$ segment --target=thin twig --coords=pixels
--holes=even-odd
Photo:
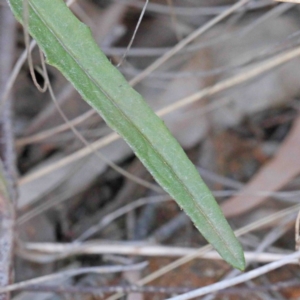
[[[28,30],[29,14],[29,5],[28,0],[23,0],[23,26],[24,38],[27,55],[27,59],[31,77],[36,88],[42,93],[43,93],[47,90],[47,86],[46,82],[45,82],[43,87],[41,87],[37,80],[34,69],[32,56],[30,48],[30,38]],[[45,64],[43,64],[43,72],[45,72]],[[42,59],[42,54],[40,49],[40,56]]]
[[[16,144],[17,147],[21,147],[26,145],[29,144],[41,142],[43,140],[51,137],[57,134],[65,131],[70,130],[69,124],[64,123],[55,127],[45,130],[36,134],[30,136],[17,139]],[[94,115],[95,115],[95,111],[93,110],[88,110],[88,111],[80,115],[69,121],[73,126],[75,126],[90,118]]]
[[[75,241],[76,242],[84,241],[105,228],[107,226],[116,219],[120,217],[125,214],[130,212],[137,208],[147,204],[154,203],[160,203],[171,200],[169,196],[158,196],[156,197],[142,198],[126,205],[104,216],[99,222],[99,223],[92,226],[78,237]]]
[[[287,62],[299,56],[300,56],[300,46],[294,49],[278,55],[270,59],[258,64],[250,69],[234,76],[226,80],[224,80],[212,86],[206,88],[192,95],[178,101],[172,105],[170,105],[158,111],[157,113],[159,116],[163,116],[181,108],[187,105],[191,104],[204,98],[204,97],[211,96],[215,94],[228,89],[257,77],[257,76],[267,72],[274,68]]]
[[[299,251],[300,249],[300,232],[299,227],[300,229],[300,211],[299,211],[296,219],[295,226],[295,247],[296,251]]]
[[[152,286],[147,286],[143,287],[134,285],[106,286],[101,287],[71,286],[43,285],[34,285],[23,288],[20,288],[19,291],[47,292],[55,293],[60,294],[84,294],[101,295],[105,293],[121,292],[126,294],[132,292],[144,293],[169,294],[173,294],[184,293],[189,291],[192,289],[185,287],[174,287]],[[289,288],[297,288],[299,284],[298,280],[292,280],[284,282],[278,282],[278,283],[260,286],[256,285],[255,288],[256,291],[278,291]],[[235,288],[229,288],[221,290],[216,292],[218,294],[238,294],[253,293],[253,288],[241,287],[237,287]]]
[[[148,262],[144,262],[136,264],[127,266],[114,266],[92,267],[82,268],[71,270],[65,271],[36,278],[17,283],[0,288],[0,293],[4,293],[13,291],[33,285],[34,285],[48,281],[68,278],[80,275],[91,273],[103,274],[106,273],[113,273],[122,272],[130,270],[139,270],[143,269],[147,266]]]
[[[191,222],[188,216],[183,212],[181,212],[176,216],[169,221],[165,223],[153,232],[147,239],[150,243],[160,243],[174,236],[177,231]]]
[[[92,255],[96,254],[100,255],[107,254],[130,255],[138,256],[161,257],[177,257],[191,255],[197,252],[197,248],[172,247],[156,245],[143,245],[142,242],[130,243],[116,243],[111,242],[107,243],[103,242],[87,242],[79,245],[72,243],[67,244],[53,243],[25,243],[23,248],[29,250],[28,254],[32,254],[31,261],[39,262],[39,252],[45,254],[64,255],[64,258],[76,255]],[[265,253],[247,252],[246,250],[245,255],[246,260],[259,262],[263,263],[275,261],[284,258],[288,253],[281,254],[273,253]],[[198,258],[216,260],[223,260],[215,250],[207,253],[202,253],[196,257]],[[291,262],[297,264],[296,260]],[[33,253],[33,251],[37,251],[38,253]]]
[[[7,285],[11,283],[12,277],[12,265],[14,237],[14,208],[11,199],[9,199],[9,195],[6,183],[4,177],[4,169],[0,159],[0,288]],[[0,300],[10,300],[10,294],[4,294],[0,296]]]
[[[126,58],[128,52],[131,48],[135,38],[138,30],[141,24],[143,18],[146,11],[149,0],[146,0],[142,10],[140,14],[139,18],[134,30],[133,34],[127,47],[126,50],[121,58],[120,62],[118,63],[117,67],[120,67]]]
[[[107,286],[99,287],[74,286],[70,286],[38,285],[33,285],[27,287],[18,289],[18,290],[38,292],[48,292],[60,294],[83,294],[102,295],[108,293],[114,293],[118,292],[129,293],[145,293],[168,294],[173,294],[184,293],[189,291],[192,289],[185,287],[172,287],[152,286],[148,286],[142,287],[134,285]]]
[[[276,0],[274,1],[281,2],[294,3],[298,3],[299,5],[300,1],[298,0]]]

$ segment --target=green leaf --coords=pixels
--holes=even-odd
[[[148,106],[140,95],[131,87],[120,73],[108,60],[99,48],[93,39],[89,28],[78,20],[67,7],[62,0],[29,0],[29,31],[38,44],[45,53],[48,63],[58,68],[73,85],[85,100],[100,114],[110,127],[123,137],[156,180],[177,202],[189,216],[202,234],[215,248],[226,261],[238,269],[244,269],[245,265],[243,251],[210,191],[202,181],[197,171],[180,146],[163,123]],[[23,5],[22,0],[8,0],[11,8],[17,19],[22,23],[22,15]]]

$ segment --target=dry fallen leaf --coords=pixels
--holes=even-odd
[[[300,150],[299,146],[300,142],[300,117],[298,117],[295,122],[288,136],[285,140],[275,156],[271,161],[261,168],[259,172],[254,177],[246,186],[245,188],[241,190],[241,194],[226,201],[221,205],[223,211],[226,217],[231,217],[243,214],[251,210],[261,204],[268,199],[267,195],[262,193],[261,195],[256,196],[252,195],[262,191],[274,192],[282,188],[296,176],[300,173],[300,166],[298,162],[300,155]]]

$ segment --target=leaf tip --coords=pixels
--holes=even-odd
[[[241,246],[238,255],[236,255],[234,259],[225,259],[230,265],[237,269],[241,271],[244,271],[246,267],[246,263],[243,250]]]
[[[246,263],[243,255],[243,259],[239,260],[239,262],[238,260],[234,266],[233,264],[234,268],[235,268],[241,271],[244,271],[246,267]]]

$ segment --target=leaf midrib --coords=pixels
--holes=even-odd
[[[227,249],[236,260],[238,261],[237,257],[234,252],[231,251],[231,247],[229,247],[229,243],[223,237],[219,232],[214,225],[203,211],[196,200],[191,192],[187,189],[185,185],[177,174],[173,170],[168,163],[160,153],[137,126],[130,119],[117,104],[114,100],[97,81],[93,76],[89,74],[88,70],[85,69],[76,58],[76,55],[64,44],[62,40],[56,33],[52,28],[51,23],[49,25],[46,21],[41,15],[39,11],[31,1],[28,1],[29,4],[38,17],[52,33],[54,35],[58,42],[65,50],[82,70],[86,75],[94,84],[102,92],[115,107],[120,113],[140,134],[147,143],[151,146],[153,150],[160,159],[166,164],[168,168],[181,185],[183,188],[193,201],[199,211],[217,235],[221,241],[225,244]]]

